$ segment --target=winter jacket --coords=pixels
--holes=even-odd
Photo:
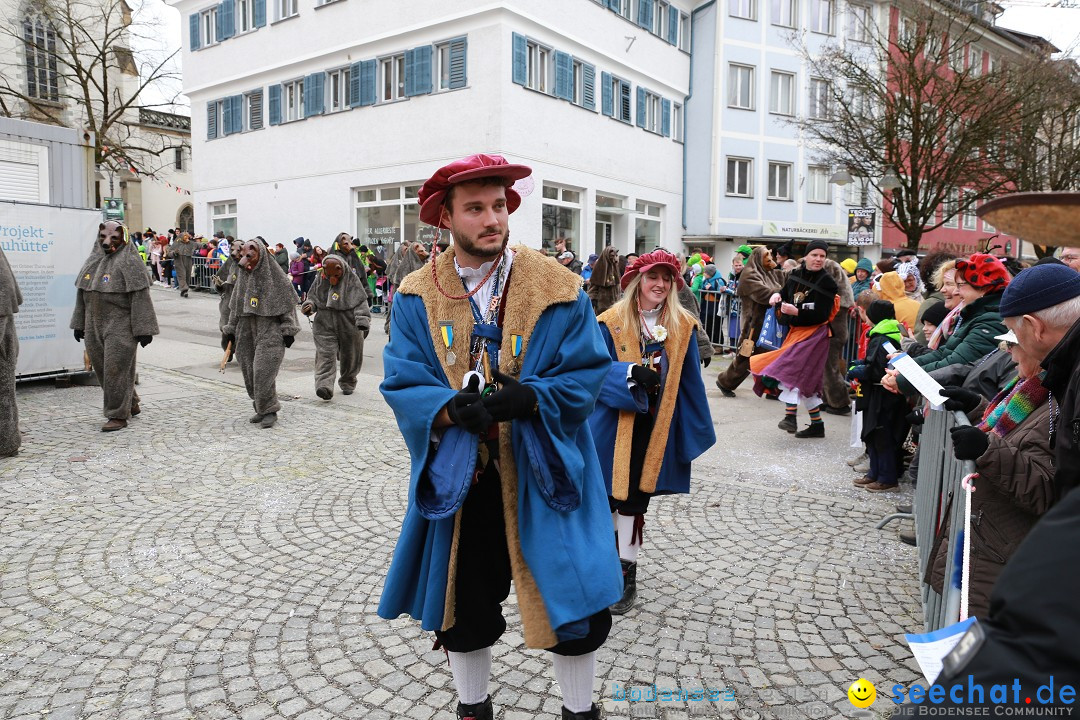
[[[904,289],[904,282],[895,271],[884,274],[879,281],[881,299],[892,302],[895,310],[896,319],[910,330],[914,330],[920,304],[906,296]]]
[[[966,305],[961,312],[961,321],[959,326],[941,347],[913,358],[918,365],[928,372],[954,364],[965,364],[973,362],[990,353],[998,344],[997,336],[1005,333],[1006,329],[998,313],[1001,292],[985,295]],[[914,389],[901,375],[898,379],[898,386],[904,394],[914,394]]]
[[[301,284],[305,270],[305,263],[299,258],[296,260],[291,262],[289,268],[289,273],[291,277],[291,281],[295,284]]]
[[[1055,484],[1059,498],[1080,484],[1080,321],[1077,321],[1054,349],[1044,359],[1042,365],[1048,372],[1043,385],[1048,388],[1059,405],[1055,439],[1056,469]]]
[[[908,425],[904,418],[909,410],[906,399],[883,388],[880,384],[888,364],[888,352],[884,346],[886,342],[898,347],[901,334],[900,323],[894,319],[884,319],[869,331],[865,362],[856,364],[848,373],[849,377],[859,380],[863,391],[856,401],[856,410],[863,412],[861,439],[868,440],[873,432],[880,428],[892,430],[895,442],[899,445],[907,434]]]
[[[288,254],[285,250],[281,250],[273,254],[273,258],[284,273],[289,274],[290,270],[290,262],[288,256]]]
[[[1042,515],[1048,511],[1054,502],[1054,454],[1050,446],[1050,403],[1044,402],[1003,438],[992,432],[986,433],[990,443],[987,449],[975,462],[978,477],[975,481],[976,492],[972,493],[972,543],[969,582],[969,614],[984,620],[989,614],[990,593],[1005,564]],[[941,541],[932,560],[931,585],[940,593],[943,588],[945,568],[949,550],[947,521],[940,532]],[[973,423],[981,419],[990,403],[985,402],[970,416]]]
[[[787,315],[777,311],[778,322],[794,327],[811,327],[829,322],[838,290],[835,282],[825,269],[814,272],[807,270],[804,264],[789,273],[780,294],[783,302],[795,305],[798,310],[798,315]]]
[[[1008,382],[1017,374],[1015,362],[1009,352],[996,347],[992,352],[973,363],[951,365],[931,372],[930,376],[943,386],[958,386],[975,391],[988,400],[992,400]]]

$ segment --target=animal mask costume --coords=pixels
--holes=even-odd
[[[80,290],[108,293],[127,293],[150,288],[150,279],[140,255],[134,245],[127,240],[127,230],[120,224],[113,221],[99,224],[98,236],[90,255],[79,272],[75,284]]]
[[[242,248],[241,266],[244,271],[239,274],[232,297],[232,308],[238,315],[255,315],[271,317],[295,313],[296,293],[288,276],[281,272],[268,253],[263,251],[260,243],[253,241],[247,241]]]

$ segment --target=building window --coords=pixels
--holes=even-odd
[[[852,41],[862,43],[869,42],[871,35],[872,12],[870,6],[858,4],[849,4],[848,25],[848,39]]]
[[[625,123],[631,123],[631,88],[629,82],[615,76],[603,72],[601,81],[606,83],[603,94],[604,102],[603,112],[608,115],[607,98],[611,99],[610,116]]]
[[[829,176],[829,169],[824,166],[809,166],[808,170],[807,187],[807,202],[812,203],[820,203],[827,204],[831,203],[828,180]]]
[[[350,75],[349,66],[327,72],[326,89],[326,107],[329,112],[335,112],[349,109],[350,105],[349,89]]]
[[[542,45],[530,39],[527,43],[527,80],[526,87],[544,93],[550,93],[553,85],[551,81],[552,68],[551,55],[551,48]]]
[[[255,0],[236,0],[235,11],[237,14],[238,32],[243,33],[256,29],[255,20]]]
[[[302,78],[288,82],[282,84],[282,102],[284,106],[283,119],[284,122],[299,120],[304,119],[303,87],[304,81]]]
[[[961,215],[961,225],[964,230],[976,230],[975,202],[972,198],[974,191],[966,189],[961,191],[963,199],[967,204]]]
[[[661,246],[661,205],[638,200],[636,204],[635,233],[635,252],[639,254],[647,253]]]
[[[566,249],[573,251],[582,261],[583,238],[581,234],[581,199],[584,192],[581,188],[565,187],[544,182],[542,190],[542,249],[548,253],[555,250],[555,240],[560,238],[566,241]]]
[[[56,49],[57,34],[47,20],[35,13],[27,16],[23,21],[23,30],[27,83],[27,95],[32,98],[52,102],[59,102],[59,86]]]
[[[774,114],[787,115],[795,115],[795,75],[788,72],[772,71],[770,86],[770,104],[769,111]]]
[[[276,5],[277,15],[277,19],[281,20],[293,17],[298,15],[298,0],[278,0]]]
[[[380,86],[381,90],[380,102],[391,102],[405,98],[405,58],[404,53],[379,59]]]
[[[679,27],[678,48],[689,53],[691,46],[691,28],[689,15],[680,12],[679,19]]]
[[[263,125],[263,91],[260,89],[243,95],[243,106],[244,130],[249,131],[262,129]]]
[[[819,78],[811,78],[809,85],[809,94],[807,112],[808,117],[815,119],[823,119],[828,117],[830,93],[830,85],[829,81]]]
[[[420,222],[417,196],[420,184],[407,184],[380,187],[354,188],[354,194],[356,218],[355,234],[358,243],[371,247],[381,246],[388,250],[395,250],[401,242],[422,242],[430,244],[435,238],[435,229]]]
[[[752,20],[756,20],[756,0],[729,0],[729,14],[734,17],[742,18]]]
[[[814,32],[826,34],[833,34],[834,0],[810,0],[810,29]]]
[[[858,118],[868,118],[872,117],[872,107],[869,90],[866,86],[858,85],[852,85],[848,87],[849,97],[849,111],[852,116]]]
[[[639,90],[639,98],[644,102],[644,129],[654,133],[661,133],[661,125],[662,101],[661,97],[648,91]]]
[[[211,45],[216,44],[218,40],[216,33],[218,6],[214,6],[200,13],[201,39],[201,45],[204,47]]]
[[[632,0],[615,0],[618,4],[616,12],[627,19],[633,19],[632,10]]]
[[[791,185],[792,165],[788,163],[782,163],[770,162],[768,166],[769,178],[768,199],[788,201],[792,200]]]
[[[728,107],[753,110],[754,74],[754,67],[729,63],[729,80]]]
[[[949,56],[949,63],[951,68],[956,72],[961,72],[964,70],[965,52],[965,47],[958,40],[953,40],[950,45]]]
[[[672,103],[672,138],[678,142],[683,142],[684,138],[683,121],[683,108],[682,104]]]
[[[979,76],[983,74],[983,52],[977,48],[973,47],[970,50],[970,60],[969,65],[972,76]]]
[[[227,236],[237,237],[237,203],[234,201],[223,201],[218,203],[212,203],[210,206],[210,215],[212,223],[212,234],[221,231]]]
[[[771,22],[773,25],[792,28],[796,26],[797,16],[797,0],[771,0]]]
[[[942,204],[943,227],[956,229],[958,226],[958,214],[957,191],[950,189],[946,194]]]
[[[752,197],[752,182],[751,178],[752,168],[752,160],[747,158],[736,158],[728,157],[727,163],[726,194],[730,196],[747,197]]]
[[[653,21],[651,31],[653,34],[666,39],[668,36],[669,3],[664,0],[657,0],[655,4],[653,15]]]

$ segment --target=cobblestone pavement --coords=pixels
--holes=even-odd
[[[202,296],[180,304],[175,295],[154,291],[164,334],[143,353],[140,365],[142,413],[124,432],[102,435],[98,387],[21,386],[18,396],[26,435],[22,454],[0,463],[0,718],[34,719],[335,718],[452,718],[455,698],[446,660],[413,620],[379,620],[374,611],[405,505],[407,454],[388,409],[377,394],[381,321],[373,330],[358,394],[324,403],[313,396],[311,336],[305,332],[289,352],[279,386],[286,399],[278,427],[264,432],[246,421],[251,408],[234,367],[219,375],[216,333],[190,329],[212,324],[213,299]],[[872,524],[899,499],[855,490],[846,464],[848,419],[829,416],[826,440],[798,441],[774,428],[781,409],[741,390],[734,400],[709,392],[720,443],[695,465],[693,493],[653,503],[639,570],[639,605],[619,619],[599,657],[597,688],[609,717],[821,718],[853,715],[845,688],[860,675],[879,685],[878,712],[890,706],[884,689],[918,677],[902,635],[920,628],[915,552]],[[524,649],[512,595],[509,630],[495,650],[492,686],[500,717],[509,720],[557,717],[561,704],[545,653]],[[647,693],[652,687],[721,690],[720,700],[617,701],[615,688]]]

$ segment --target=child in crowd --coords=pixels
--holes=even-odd
[[[302,287],[306,267],[299,253],[290,253],[290,260],[289,273],[293,287],[297,294],[300,303],[306,299]]]

